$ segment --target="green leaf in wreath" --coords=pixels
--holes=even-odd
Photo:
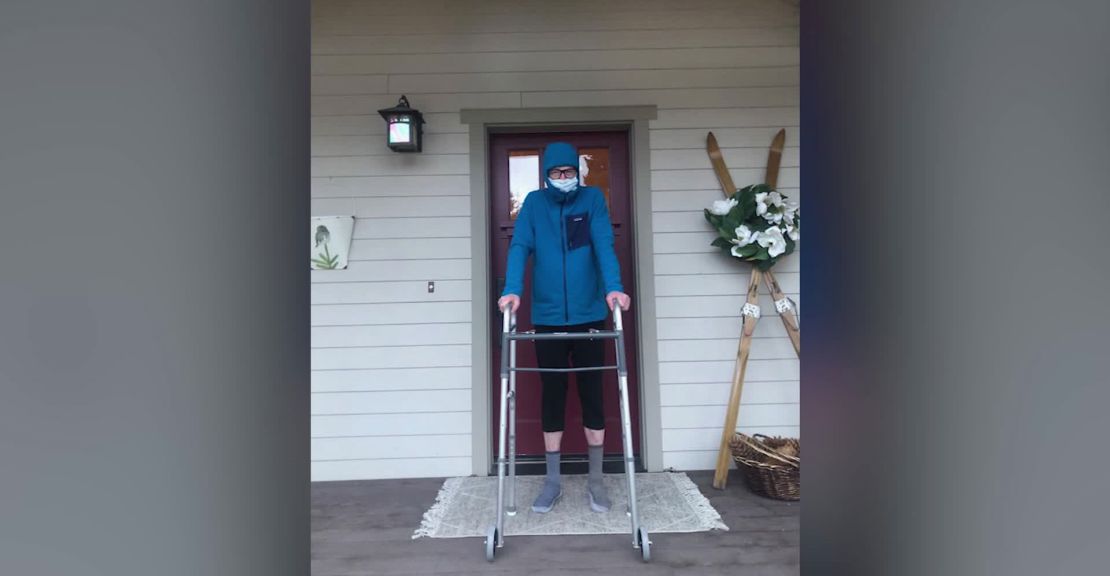
[[[732,244],[728,239],[720,237],[716,237],[711,243],[711,245],[717,247],[721,248],[730,249]]]
[[[757,244],[752,243],[743,247],[738,250],[742,257],[748,258],[753,256],[762,248]]]
[[[742,220],[746,221],[752,218],[755,214],[756,206],[756,202],[754,197],[754,193],[750,191],[750,188],[746,188],[739,201],[737,208]]]
[[[726,228],[732,232],[743,223],[743,221],[740,216],[740,215],[734,212],[730,212],[723,223]]]

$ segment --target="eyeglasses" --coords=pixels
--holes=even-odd
[[[548,172],[548,176],[553,179],[571,178],[576,177],[578,173],[576,168],[567,168],[565,169],[553,169]]]

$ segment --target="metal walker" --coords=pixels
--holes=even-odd
[[[591,330],[585,333],[537,333],[533,330],[521,333],[516,333],[516,314],[503,309],[503,327],[501,339],[500,396],[498,450],[498,487],[496,503],[496,522],[488,528],[485,542],[486,558],[492,563],[498,549],[504,546],[503,520],[506,514],[512,516],[516,514],[515,473],[515,446],[516,424],[515,417],[516,371],[541,372],[571,372],[616,369],[618,374],[623,452],[628,488],[628,511],[631,521],[632,547],[639,550],[644,563],[650,560],[650,542],[647,531],[640,525],[636,503],[634,460],[631,438],[631,423],[627,389],[627,369],[625,363],[624,335],[620,308],[614,299],[610,304],[612,309],[614,331]],[[516,366],[516,341],[521,340],[569,340],[574,339],[610,339],[616,342],[616,365],[578,368],[520,368]],[[505,487],[506,465],[508,465],[508,493],[509,507],[505,508]],[[506,460],[506,439],[508,446],[508,457]]]

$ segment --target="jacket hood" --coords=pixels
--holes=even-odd
[[[564,142],[553,142],[546,147],[543,158],[543,169],[545,174],[554,167],[566,165],[578,167],[579,163],[578,154],[576,148],[571,144]]]
[[[566,194],[553,187],[547,174],[552,168],[560,166],[572,166],[577,168],[579,164],[578,150],[571,144],[566,142],[553,142],[546,147],[543,156],[543,173],[546,184],[545,192],[553,200],[560,203],[575,196],[579,189]],[[584,185],[580,180],[578,189]]]

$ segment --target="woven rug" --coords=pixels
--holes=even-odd
[[[599,534],[626,533],[630,530],[630,521],[627,511],[627,478],[622,474],[606,474],[604,480],[613,506],[607,513],[591,511],[586,498],[586,475],[563,475],[562,480],[563,495],[551,512],[539,515],[531,510],[531,503],[542,487],[544,476],[517,476],[517,514],[505,517],[505,535]],[[717,512],[685,473],[678,472],[636,474],[637,505],[641,524],[649,533],[696,532],[728,529]],[[497,476],[448,478],[412,538],[428,537],[439,538],[484,537],[496,514]],[[506,506],[508,506],[508,481],[506,477]]]

